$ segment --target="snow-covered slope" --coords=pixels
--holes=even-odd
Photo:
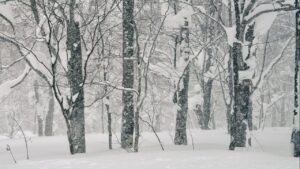
[[[290,151],[290,128],[269,128],[262,131],[257,131],[253,133],[253,148],[248,148],[238,149],[235,151],[228,151],[229,138],[224,130],[208,131],[192,130],[192,135],[194,144],[194,150],[192,144],[190,133],[189,136],[189,146],[173,146],[171,138],[173,134],[168,132],[159,133],[166,150],[163,152],[152,133],[143,133],[141,140],[141,149],[139,153],[129,153],[119,148],[117,139],[114,136],[114,150],[109,151],[107,147],[107,139],[106,135],[96,134],[87,135],[87,154],[76,155],[74,156],[69,155],[67,140],[65,136],[45,137],[41,138],[35,137],[31,138],[29,144],[30,160],[25,160],[25,150],[24,143],[22,139],[11,140],[4,137],[0,141],[0,169],[295,169],[299,168],[299,158],[292,157]],[[18,163],[14,164],[9,153],[5,150],[6,144],[10,144]]]

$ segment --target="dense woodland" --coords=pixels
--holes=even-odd
[[[70,154],[86,153],[86,133],[100,133],[108,134],[107,147],[113,149],[120,146],[129,151],[139,152],[139,138],[146,132],[154,133],[158,145],[164,150],[164,146],[157,133],[163,131],[168,132],[175,145],[189,145],[194,143],[190,136],[190,129],[205,130],[225,129],[230,138],[228,149],[233,150],[237,147],[246,147],[252,144],[252,131],[262,130],[266,127],[294,127],[298,125],[298,58],[300,50],[298,26],[300,18],[297,1],[291,0],[22,0],[0,0],[0,103],[0,134],[11,138],[20,137],[20,128],[28,135],[49,136],[67,134]],[[118,138],[119,145],[112,145],[112,138]]]

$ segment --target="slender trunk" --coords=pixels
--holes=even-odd
[[[300,76],[299,71],[300,53],[300,11],[298,8],[298,10],[296,13],[296,44],[295,61],[295,67],[294,84],[294,111],[293,122],[293,126],[297,128],[298,127],[299,129],[299,126],[295,126],[298,122],[300,120],[296,118],[299,117],[299,100],[300,102],[299,95],[299,86]],[[299,4],[298,0],[296,0],[296,7],[299,8]]]
[[[214,107],[211,113],[211,117],[210,118],[211,119],[210,121],[211,121],[212,124],[212,128],[214,130],[216,129],[216,123],[215,123],[215,106]],[[215,105],[215,104],[214,104]]]
[[[261,128],[263,123],[264,117],[264,94],[262,93],[260,97],[261,99],[261,104],[259,118],[259,124],[258,128]]]
[[[38,104],[40,100],[39,92],[39,88],[37,80],[35,80],[34,82],[34,86],[35,100],[36,98],[35,102],[36,102],[35,106],[36,116],[38,136],[43,136],[43,119],[41,113],[43,112],[37,112],[39,111],[38,106],[39,108],[39,104]]]
[[[140,130],[139,122],[140,112],[140,108],[138,108],[135,113],[135,120],[134,118],[135,122],[135,127],[134,125],[135,129],[135,133],[134,146],[134,152],[138,152],[139,148],[139,144]],[[140,98],[138,99],[140,102]],[[139,97],[141,96],[137,96]]]
[[[229,52],[228,69],[228,81],[229,95],[230,99],[228,104],[226,101],[226,112],[227,124],[227,128],[229,135],[231,132],[231,121],[232,111],[234,100],[234,79],[233,62],[232,47],[229,47]]]
[[[161,132],[161,110],[159,110],[158,114],[155,115],[155,131],[159,132],[160,130]]]
[[[39,116],[38,114],[37,118],[38,126],[38,136],[43,136],[43,119],[40,114]]]
[[[112,126],[111,128],[112,119],[111,115],[110,108],[109,104],[106,104],[106,107],[108,119],[108,126],[107,124],[108,130],[108,134],[109,138],[108,136],[109,145],[109,149],[112,149]]]
[[[54,109],[54,98],[53,93],[51,87],[49,87],[49,103],[48,110],[45,121],[45,130],[44,132],[45,136],[53,136],[53,125]]]
[[[106,96],[105,100],[106,98],[105,104],[108,121],[107,121],[108,137],[109,149],[112,149],[112,126],[111,128],[112,119],[110,109],[110,98],[111,97],[107,96]],[[104,67],[104,81],[108,81],[108,76],[107,67]],[[107,94],[108,90],[106,85],[104,88],[105,94]]]
[[[277,118],[276,109],[275,111],[273,107],[271,122],[271,127],[277,127]]]
[[[204,123],[202,127],[202,129],[209,129],[209,125],[211,113],[211,99],[212,87],[213,81],[214,80],[210,79],[204,84],[204,88],[203,93],[204,91],[203,98],[203,109],[204,119]]]
[[[231,105],[226,105],[226,113],[227,127],[227,131],[230,135],[231,131],[231,112],[232,110]]]
[[[285,106],[285,97],[283,97],[282,100],[282,102],[280,114],[281,115],[280,118],[280,125],[281,127],[285,127],[286,125],[286,121]]]
[[[122,84],[124,88],[133,89],[134,85],[134,64],[133,57],[134,49],[133,51],[134,35],[134,0],[127,0],[123,2],[123,80]],[[131,148],[133,145],[134,122],[134,96],[132,91],[124,90],[123,91],[122,99],[123,103],[122,121],[121,138],[121,144],[122,148]]]
[[[233,72],[233,61],[232,52],[232,48],[233,47],[229,46],[229,52],[228,69],[228,81],[229,95],[230,99],[229,103],[226,103],[226,112],[227,124],[227,128],[229,135],[231,132],[231,119],[232,107],[234,96],[233,97],[234,93]],[[228,15],[229,13],[228,20],[228,26],[231,27],[232,27],[233,23],[232,22],[232,2],[230,1],[228,1]]]
[[[104,107],[105,107],[103,99],[101,101],[101,131],[103,135],[105,132],[105,126],[104,123],[105,125],[104,118]]]

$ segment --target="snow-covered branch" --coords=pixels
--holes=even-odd
[[[279,61],[283,58],[284,54],[284,53],[289,45],[291,41],[294,37],[295,36],[291,36],[285,43],[281,51],[278,55],[279,56],[276,56],[268,66],[262,73],[261,77],[261,81],[259,78],[253,80],[254,86],[254,88],[253,93],[257,88],[261,88],[264,83],[264,80],[271,74],[273,69]]]
[[[11,92],[13,88],[14,88],[23,82],[24,80],[28,75],[32,69],[27,65],[26,66],[23,72],[23,73],[16,78],[12,80],[9,80],[0,85],[0,100],[5,97],[9,95]]]

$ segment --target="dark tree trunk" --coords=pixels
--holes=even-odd
[[[234,150],[235,147],[245,147],[246,143],[246,131],[248,126],[251,131],[252,127],[252,103],[250,99],[251,91],[252,87],[252,83],[250,79],[243,80],[242,82],[239,81],[239,77],[238,75],[239,71],[245,70],[247,66],[245,64],[242,59],[242,47],[240,43],[236,42],[233,45],[232,53],[233,61],[234,84],[234,112],[231,119],[231,135],[233,139],[231,141],[230,146],[230,150]]]
[[[101,105],[101,131],[103,135],[105,132],[105,126],[104,113],[105,113],[104,109],[105,105],[103,101],[103,100],[102,98]]]
[[[53,93],[51,87],[49,87],[49,103],[48,110],[45,121],[45,130],[44,132],[45,136],[53,136],[53,125],[54,109],[54,98]]]
[[[68,128],[68,135],[70,144],[70,148],[71,154],[82,153],[86,153],[85,136],[85,129],[84,106],[84,91],[83,86],[84,86],[82,66],[82,58],[81,43],[79,23],[74,21],[75,0],[71,0],[70,5],[70,19],[67,25],[67,49],[70,50],[70,54],[68,64],[68,78],[70,86],[72,100],[68,100],[70,106],[71,106],[68,119],[69,123]]]
[[[203,101],[203,111],[204,123],[202,127],[202,129],[206,129],[205,130],[209,129],[209,125],[211,113],[211,96],[213,80],[211,79],[210,79],[205,83],[204,84],[204,88],[203,93],[204,91],[203,99],[204,103]]]
[[[109,149],[112,149],[112,126],[111,128],[112,119],[110,109],[110,102],[109,104],[110,97],[108,96],[106,96],[106,100],[105,105],[108,121],[107,121],[108,137]],[[108,79],[108,74],[107,69],[108,68],[104,67],[104,81],[107,81]],[[107,86],[106,85],[104,88],[105,92],[106,95],[108,91]]]
[[[183,86],[183,88],[178,90],[178,105],[179,107],[177,111],[176,120],[176,125],[175,136],[174,141],[175,145],[187,145],[187,140],[186,127],[188,108],[188,94],[189,76],[189,65],[184,72],[182,80]]]
[[[123,2],[123,80],[122,84],[124,88],[129,89],[133,89],[134,81],[134,65],[133,56],[134,52],[133,48],[134,38],[134,0],[127,0]],[[121,140],[121,144],[122,148],[129,148],[133,147],[134,120],[134,96],[132,91],[127,90],[123,90],[122,100],[124,105],[122,113],[122,119]]]
[[[247,41],[251,44],[248,47],[248,54],[247,58],[251,57],[251,51],[252,43],[254,39],[254,30],[253,32],[254,25],[249,25],[247,29],[245,24],[243,20],[241,21],[240,11],[239,4],[240,6],[239,0],[234,0],[234,6],[236,22],[236,37],[240,42],[233,42],[232,52],[234,81],[234,112],[231,118],[231,133],[232,139],[229,148],[230,150],[234,150],[235,147],[246,147],[246,133],[247,127],[252,131],[252,103],[250,97],[252,93],[252,79],[245,79],[240,82],[239,77],[239,71],[244,71],[250,68],[248,66],[244,61],[243,58],[245,58],[243,55],[241,42]],[[249,140],[249,144],[251,144],[251,140]]]
[[[232,48],[233,47],[229,46],[229,52],[228,69],[228,81],[229,95],[230,99],[228,104],[226,101],[226,110],[227,126],[227,130],[230,135],[231,131],[231,117],[232,107],[234,96],[233,98],[234,93],[234,89],[233,74],[234,74],[233,69],[233,61],[232,52]],[[229,20],[228,25],[230,27],[232,27],[233,23],[232,18],[232,2],[230,1],[228,1],[228,22]]]
[[[203,129],[204,120],[202,108],[200,104],[197,104],[194,110],[196,115],[198,119],[198,123],[201,129],[202,127]]]
[[[299,72],[300,50],[300,9],[298,0],[296,0],[295,6],[299,9],[298,10],[296,13],[296,43],[295,62],[295,67],[294,86],[294,107],[293,126],[293,131],[291,135],[291,141],[293,144],[294,149],[293,150],[293,156],[296,157],[300,157],[300,145],[299,140],[300,140],[299,121],[299,100],[299,84],[300,76]]]
[[[231,129],[230,133],[232,137],[229,147],[230,150],[234,150],[236,146],[237,139],[239,139],[238,136],[238,130],[240,125],[241,127],[242,120],[239,116],[240,112],[239,99],[238,95],[239,91],[239,77],[238,70],[239,72],[238,65],[238,58],[241,54],[240,55],[241,49],[241,44],[236,42],[233,45],[232,51],[233,65],[233,73],[234,99],[234,104],[233,109],[234,109],[233,113],[231,117]]]
[[[188,63],[187,64],[184,70],[182,77],[179,81],[178,92],[177,96],[178,96],[177,102],[178,106],[176,118],[176,125],[174,143],[176,145],[187,145],[187,140],[186,127],[188,108],[188,93],[189,89],[190,69],[190,64]],[[181,27],[180,37],[181,41],[180,40],[180,45],[182,48],[180,50],[180,59],[182,59],[186,62],[190,62],[189,61],[189,53],[190,55],[189,48],[189,27],[188,29],[189,24],[187,20],[186,19],[183,27]],[[182,83],[182,85],[179,84]]]
[[[228,102],[226,102],[226,112],[227,126],[227,130],[230,135],[231,131],[231,121],[232,105],[234,102],[234,81],[233,62],[232,47],[229,47],[229,57],[230,57],[228,61],[228,81],[229,95],[230,99],[228,104]]]
[[[112,126],[111,128],[112,119],[110,109],[109,107],[111,106],[107,105],[106,106],[108,118],[108,127],[107,125],[108,129],[108,134],[109,138],[108,136],[109,145],[109,149],[112,149]]]
[[[236,143],[236,147],[245,147],[246,145],[246,130],[248,126],[249,130],[252,130],[252,103],[250,99],[251,89],[251,81],[244,80],[240,85],[240,91],[239,89],[240,95],[240,100],[239,98],[240,104],[239,102],[240,110],[240,115],[239,115],[242,121],[241,122],[239,127],[238,125],[238,131],[236,137],[237,135]]]
[[[298,8],[298,11],[296,13],[296,44],[295,61],[295,67],[294,84],[294,111],[293,124],[297,123],[294,121],[300,119],[296,119],[296,118],[299,112],[299,70],[300,52],[300,11]],[[296,7],[299,8],[299,3],[298,0],[296,0]]]
[[[226,113],[227,127],[227,131],[230,135],[231,131],[231,112],[232,110],[231,105],[226,105]]]

